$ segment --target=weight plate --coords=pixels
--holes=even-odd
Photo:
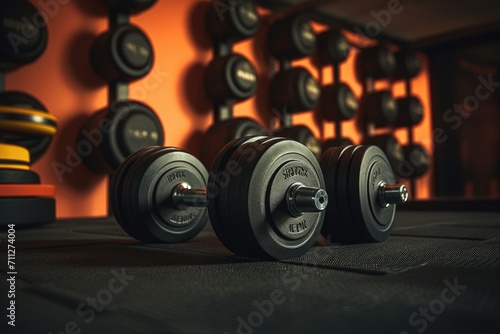
[[[347,84],[341,83],[336,83],[332,85],[326,86],[322,89],[320,104],[320,109],[324,118],[329,121],[348,120],[354,116],[359,107],[359,103],[351,89]]]
[[[135,14],[145,10],[154,5],[158,0],[102,0],[110,9],[125,13],[131,13]]]
[[[29,109],[10,106],[0,106],[0,131],[15,133],[25,133],[30,135],[53,136],[57,131],[57,122],[55,117],[42,110]]]
[[[332,242],[343,242],[346,235],[339,212],[340,209],[337,204],[337,197],[342,196],[341,194],[337,193],[338,171],[339,161],[340,159],[348,148],[352,147],[352,144],[340,147],[333,147],[326,150],[322,155],[320,161],[320,166],[325,179],[326,189],[329,196],[329,201],[323,226],[321,232],[326,239]]]
[[[270,89],[270,97],[271,105],[281,111],[285,110],[289,113],[294,113],[314,109],[320,100],[321,89],[317,81],[312,76],[308,70],[302,67],[296,67],[291,69],[278,72],[272,79]]]
[[[396,79],[412,78],[418,75],[422,68],[422,63],[419,58],[415,52],[407,51],[401,51],[395,54],[397,68],[394,77]]]
[[[429,170],[430,166],[430,158],[427,152],[423,146],[419,144],[414,144],[410,145],[403,146],[404,160],[402,167],[398,169],[398,173],[401,177],[410,178],[417,178],[422,176]]]
[[[368,94],[365,98],[365,103],[363,109],[367,116],[367,121],[374,124],[377,127],[383,127],[390,126],[394,124],[397,118],[398,114],[398,106],[392,95],[391,91],[385,90]]]
[[[258,31],[260,26],[260,18],[254,1],[246,0],[241,0],[236,3],[230,5],[230,10],[226,10],[228,5],[224,3],[215,3],[208,7],[206,17],[206,24],[208,32],[213,36],[222,39],[226,39],[233,43],[255,35]]]
[[[404,97],[396,100],[398,108],[398,115],[394,126],[400,127],[417,125],[423,120],[423,108],[422,104],[418,98],[414,96]]]
[[[189,240],[198,234],[208,221],[208,212],[205,207],[201,208],[190,207],[184,210],[175,208],[172,201],[172,192],[178,184],[186,183],[195,189],[206,188],[208,180],[208,173],[201,163],[193,156],[183,151],[169,148],[159,148],[147,153],[134,162],[125,180],[124,190],[128,197],[128,209],[125,213],[142,224],[152,237],[161,242],[175,243]]]
[[[277,58],[291,60],[302,58],[310,55],[314,52],[316,45],[316,36],[307,17],[300,15],[293,16],[289,16],[283,19],[274,22],[270,28],[267,41],[270,52]]]
[[[40,184],[40,178],[38,174],[32,171],[27,170],[5,169],[0,169],[0,184]]]
[[[48,36],[45,20],[39,11],[27,1],[3,1],[0,4],[0,67],[5,69],[19,65],[31,63],[41,56],[45,49],[47,44]]]
[[[387,157],[389,161],[394,172],[398,172],[403,165],[404,161],[404,154],[403,147],[399,143],[395,137],[389,134],[384,134],[365,138],[363,141],[363,145],[373,145],[381,148]]]
[[[210,63],[205,71],[204,80],[206,90],[211,99],[220,102],[224,102],[228,100],[233,102],[246,100],[255,94],[257,87],[257,74],[256,70],[249,60],[243,56],[238,54],[231,54],[221,57],[215,57]]]
[[[149,39],[145,33],[137,27],[129,24],[121,24],[111,29],[98,37],[92,45],[91,54],[91,62],[96,72],[103,78],[108,81],[119,81],[130,82],[141,78],[145,76],[151,71],[154,60],[154,52],[153,47]]]
[[[311,150],[311,152],[315,155],[318,160],[321,155],[322,149],[321,145],[312,132],[308,127],[301,125],[297,126],[294,126],[290,128],[286,128],[275,131],[275,136],[288,138],[298,142],[304,145]]]
[[[349,55],[351,48],[351,46],[343,34],[338,31],[333,30],[329,30],[320,34],[318,37],[318,52],[320,63],[324,66],[332,64],[339,64],[345,61]]]
[[[84,125],[79,135],[76,145],[76,151],[80,154],[88,168],[99,173],[104,172],[112,174],[118,167],[128,156],[141,148],[151,146],[162,146],[164,141],[163,127],[156,113],[148,106],[142,103],[135,101],[118,101],[111,106],[95,113]]]
[[[246,255],[259,258],[286,259],[300,256],[304,254],[312,247],[321,228],[324,217],[324,212],[314,213],[308,212],[299,217],[294,217],[290,215],[283,201],[289,186],[297,181],[307,186],[324,189],[325,185],[318,162],[312,153],[304,146],[294,141],[275,138],[262,143],[255,142],[248,145],[246,150],[248,154],[256,154],[255,158],[248,162],[248,155],[242,154],[237,161],[242,168],[242,173],[232,180],[228,189],[233,195],[231,204],[228,208],[233,221],[237,222],[240,233],[250,248],[245,250]]]
[[[396,206],[382,207],[379,201],[379,188],[381,183],[390,184],[395,184],[395,179],[389,162],[382,150],[375,146],[362,146],[353,153],[349,174],[348,185],[348,199],[350,208],[351,216],[358,232],[354,241],[357,242],[380,242],[384,241],[388,238],[395,214]]]
[[[30,151],[31,163],[35,163],[46,151],[50,145],[53,135],[29,135],[26,133],[8,133],[0,132],[0,140],[16,145],[25,147]],[[47,109],[43,104],[31,95],[17,91],[6,92],[0,93],[0,106],[5,107],[16,107],[22,110],[35,110],[38,112],[44,112],[41,118],[50,122],[54,122],[56,119],[48,114]],[[45,124],[41,127],[52,132],[55,130],[55,124],[51,123],[51,125]],[[26,131],[28,132],[34,129],[30,129],[28,124]],[[20,122],[16,122],[17,126],[19,126]],[[40,120],[34,119],[37,123]]]
[[[234,170],[225,189],[221,189],[220,197],[221,223],[232,240],[237,240],[238,242],[233,244],[234,253],[238,255],[260,257],[257,255],[251,255],[247,250],[259,248],[252,243],[251,231],[245,230],[245,226],[240,226],[239,222],[232,211],[234,205],[234,190],[231,188],[239,185],[240,178],[245,171],[239,161],[242,156],[245,161],[250,162],[256,159],[258,154],[262,148],[262,144],[266,142],[276,140],[273,138],[267,137],[259,138],[244,143],[239,146],[232,155],[228,163],[228,167],[234,166]],[[242,178],[244,179],[248,178],[248,171]],[[231,170],[225,169],[229,172]]]
[[[390,49],[383,45],[378,45],[362,50],[358,55],[357,61],[358,65],[357,67],[361,70],[361,76],[365,78],[369,77],[376,79],[389,78],[393,76],[396,70],[396,58]]]
[[[353,141],[351,139],[343,137],[339,138],[330,139],[324,142],[322,146],[322,150],[323,152],[330,148],[340,147],[341,146],[354,145]]]
[[[238,254],[237,246],[239,242],[236,238],[232,237],[231,233],[225,223],[230,221],[227,209],[228,205],[227,188],[232,177],[241,172],[236,163],[231,157],[243,144],[265,139],[267,137],[259,136],[238,138],[228,143],[218,154],[212,166],[209,176],[209,180],[207,185],[208,195],[208,210],[212,226],[219,239],[227,249],[236,254]]]
[[[55,197],[55,185],[27,184],[0,184],[0,198],[17,197],[46,197],[50,198]]]
[[[351,165],[352,157],[356,150],[360,149],[363,146],[350,146],[352,147],[347,147],[338,160],[336,186],[336,193],[337,206],[340,218],[340,223],[342,226],[342,232],[338,239],[343,243],[351,243],[356,242],[359,232],[356,225],[353,222],[353,217],[351,213],[349,194],[349,172],[352,167]]]
[[[7,228],[7,224],[16,224],[16,228],[24,227],[53,222],[56,220],[55,207],[55,198],[0,198],[0,227]]]
[[[208,130],[205,135],[202,143],[200,155],[201,155],[201,160],[205,166],[210,167],[213,163],[222,148],[228,143],[235,139],[245,137],[258,136],[267,135],[267,134],[263,127],[255,121],[249,118],[245,118],[241,117],[214,123]]]
[[[20,146],[9,144],[4,144],[0,143],[0,161],[14,161],[23,164],[30,165],[30,158],[29,151],[25,148]]]
[[[126,233],[138,240],[147,240],[148,234],[144,232],[144,227],[137,221],[128,215],[124,214],[128,203],[127,195],[124,191],[125,181],[130,172],[130,169],[137,160],[146,154],[158,148],[158,146],[153,146],[149,147],[146,147],[132,154],[121,164],[113,175],[111,182],[110,200],[112,212],[119,224]]]

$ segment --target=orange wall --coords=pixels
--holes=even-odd
[[[107,214],[107,176],[90,173],[82,163],[70,173],[64,174],[60,183],[52,165],[56,162],[64,163],[68,155],[67,148],[74,147],[78,129],[93,112],[107,105],[107,84],[93,72],[89,62],[89,50],[92,42],[96,36],[107,29],[106,10],[99,0],[74,0],[60,6],[58,13],[48,20],[49,42],[46,52],[34,63],[7,74],[6,89],[26,91],[41,100],[58,119],[59,130],[49,151],[32,168],[42,175],[43,182],[55,184],[57,188],[57,217],[103,216]],[[198,156],[202,136],[211,123],[211,103],[203,90],[203,71],[212,56],[210,39],[204,27],[204,10],[211,1],[184,0],[180,1],[159,1],[153,8],[131,18],[131,22],[137,25],[148,34],[155,48],[156,60],[154,68],[150,75],[130,85],[130,97],[147,103],[155,110],[163,122],[167,146],[178,146]],[[267,22],[264,18],[263,27],[256,38],[236,45],[235,51],[242,53],[254,63],[259,74],[259,87],[257,96],[236,106],[234,115],[255,117],[267,128],[273,116],[267,95],[271,74],[271,58],[266,51],[265,40]],[[430,112],[428,77],[425,72],[414,80],[414,92],[422,98],[426,111],[424,121],[415,131],[416,138],[430,138]],[[322,124],[312,112],[295,116],[294,124],[308,124],[319,138],[330,138],[333,134],[331,124]],[[353,66],[356,52],[353,52],[347,62],[342,65],[342,80],[349,83],[359,98],[361,86],[355,79]],[[429,196],[429,176],[417,181],[418,197],[425,198]],[[360,140],[352,120],[344,124],[344,135],[353,138],[356,142]],[[308,67],[315,77],[319,78],[318,69],[307,59],[296,62]],[[395,84],[394,89],[395,95],[401,95],[403,91],[402,84]],[[332,78],[326,74],[331,70],[323,70],[323,82],[327,83]],[[403,143],[406,141],[404,129],[396,133]],[[431,152],[431,140],[423,142]],[[269,13],[262,9],[263,16],[268,17]],[[319,25],[315,25],[316,30],[324,29]]]

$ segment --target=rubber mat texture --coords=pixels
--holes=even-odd
[[[171,245],[159,244],[142,244],[128,237],[113,220],[63,221],[33,229],[17,231],[16,332],[3,321],[0,325],[1,333],[64,333],[69,328],[84,333],[404,333],[499,333],[500,327],[500,213],[405,212],[398,213],[393,234],[388,241],[380,244],[327,245],[322,241],[303,257],[282,262],[260,261],[235,256],[222,246],[209,226],[198,236],[188,243]],[[0,278],[3,282],[2,305],[6,307],[6,269],[1,265]],[[6,257],[6,235],[4,231],[0,236],[1,253]],[[442,298],[445,288],[449,296],[455,291],[453,302],[443,303]],[[422,308],[430,310],[427,318],[420,314]],[[92,307],[89,301],[97,300],[97,307]]]

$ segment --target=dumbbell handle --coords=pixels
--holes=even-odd
[[[385,208],[391,205],[403,204],[407,202],[409,196],[407,187],[404,184],[400,183],[392,185],[389,185],[382,182],[379,186],[379,201],[381,206]]]
[[[321,212],[327,207],[328,201],[328,195],[324,189],[307,187],[300,183],[295,183],[288,188],[285,198],[286,203],[291,215],[298,217],[307,212]],[[191,207],[206,207],[208,203],[207,190],[202,188],[196,189],[191,188],[189,184],[185,183],[181,183],[175,187],[172,193],[172,198],[174,206],[181,211]]]

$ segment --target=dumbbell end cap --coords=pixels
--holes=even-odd
[[[289,187],[286,197],[287,205],[290,212],[293,216],[298,217],[302,215],[306,212],[320,212],[325,210],[328,204],[328,197],[327,193],[324,189],[307,187],[300,183],[295,183]]]
[[[409,197],[409,193],[407,188],[405,184],[400,183],[392,185],[385,184],[384,182],[379,185],[379,200],[382,207],[386,208],[390,206],[390,205],[394,205],[403,204],[407,202]]]

